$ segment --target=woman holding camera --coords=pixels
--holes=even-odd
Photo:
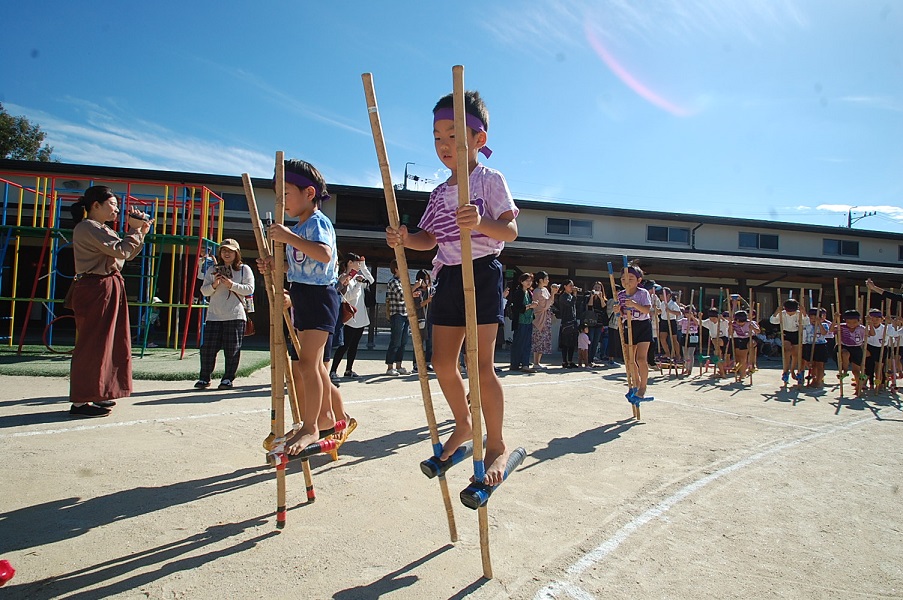
[[[605,334],[606,324],[606,305],[607,301],[602,282],[597,280],[588,296],[585,312],[583,316],[583,324],[589,327],[590,346],[588,351],[590,365],[597,360],[597,349],[601,344],[601,356],[607,356],[608,344],[608,339]]]
[[[217,255],[217,264],[206,272],[200,291],[208,300],[207,314],[204,329],[204,340],[200,352],[200,376],[194,387],[200,389],[208,388],[218,352],[222,349],[225,357],[225,372],[217,389],[232,389],[239,363],[241,347],[246,327],[245,297],[253,294],[255,289],[254,277],[250,267],[242,262],[240,247],[235,239],[225,239],[220,245]]]
[[[76,322],[77,336],[70,367],[70,417],[102,417],[108,415],[117,398],[130,396],[132,390],[131,337],[125,282],[120,272],[126,260],[134,259],[141,249],[152,222],[139,211],[131,211],[127,220],[128,232],[122,238],[105,223],[116,221],[119,214],[118,199],[108,186],[91,186],[70,208],[75,224],[72,243],[77,274],[68,295]]]
[[[561,323],[559,331],[559,347],[562,352],[562,367],[567,369],[579,367],[573,360],[577,344],[579,332],[577,327],[576,304],[575,294],[583,290],[575,287],[572,280],[568,280],[562,285],[563,292],[558,300],[559,316]]]
[[[364,293],[369,285],[373,283],[374,279],[365,263],[365,258],[349,251],[345,256],[345,264],[338,282],[343,285],[343,299],[355,308],[355,313],[344,325],[343,343],[335,352],[331,368],[330,379],[338,379],[337,370],[343,357],[347,358],[344,374],[345,378],[357,378],[358,374],[353,371],[353,367],[359,343],[363,333],[370,324],[369,314],[365,302]]]

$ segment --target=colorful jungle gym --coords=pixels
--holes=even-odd
[[[18,340],[18,353],[22,352],[35,304],[43,306],[41,339],[49,352],[60,352],[53,347],[54,329],[69,335],[69,346],[74,338],[74,322],[71,311],[63,307],[65,295],[75,276],[71,244],[71,220],[68,208],[91,185],[108,185],[120,199],[120,216],[113,226],[118,232],[123,229],[128,210],[134,206],[155,220],[139,256],[128,262],[123,270],[131,313],[133,343],[143,357],[146,348],[161,345],[181,351],[180,357],[184,357],[190,329],[194,323],[196,345],[201,343],[205,305],[200,300],[198,273],[206,270],[222,239],[224,214],[222,197],[203,186],[147,181],[107,179],[99,180],[65,176],[44,177],[26,173],[0,172],[3,208],[0,226],[0,316],[0,342],[11,347]]]

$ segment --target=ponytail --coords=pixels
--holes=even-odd
[[[74,223],[77,224],[83,220],[95,202],[102,203],[111,197],[115,197],[115,195],[110,187],[106,186],[93,186],[88,188],[82,196],[70,206],[70,210]]]

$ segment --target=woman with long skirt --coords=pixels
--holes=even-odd
[[[71,418],[102,417],[109,415],[116,399],[130,396],[132,389],[131,337],[125,282],[120,272],[126,260],[131,260],[139,254],[152,221],[136,210],[127,217],[128,232],[122,237],[106,223],[116,221],[119,212],[118,199],[108,186],[92,186],[69,208],[76,223],[73,232],[73,247],[76,275],[70,295],[70,304],[75,316],[77,337],[71,360],[70,383]]]

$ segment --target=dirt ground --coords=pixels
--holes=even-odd
[[[643,421],[631,421],[620,368],[575,371],[553,369],[533,375],[504,373],[507,442],[527,449],[527,459],[488,503],[494,580],[482,579],[476,514],[456,500],[472,471],[468,461],[448,473],[460,540],[452,545],[438,485],[421,474],[417,464],[431,453],[417,379],[370,376],[340,386],[350,413],[361,423],[334,462],[322,456],[313,460],[317,501],[307,505],[300,465],[288,467],[288,526],[279,533],[275,527],[276,488],[274,471],[264,466],[261,442],[269,430],[269,369],[237,381],[235,391],[194,391],[190,382],[136,381],[136,392],[104,419],[69,420],[66,379],[0,376],[0,554],[17,568],[17,576],[0,591],[2,598],[305,598],[365,599],[512,598],[903,598],[903,524],[900,502],[903,411],[889,395],[846,403],[835,416],[837,392],[780,391],[779,371],[761,370],[749,388],[703,378],[658,377],[649,389],[657,400],[643,406]],[[451,429],[450,415],[433,378],[433,395],[443,437]],[[363,360],[354,365],[361,374],[384,372],[381,360]]]

